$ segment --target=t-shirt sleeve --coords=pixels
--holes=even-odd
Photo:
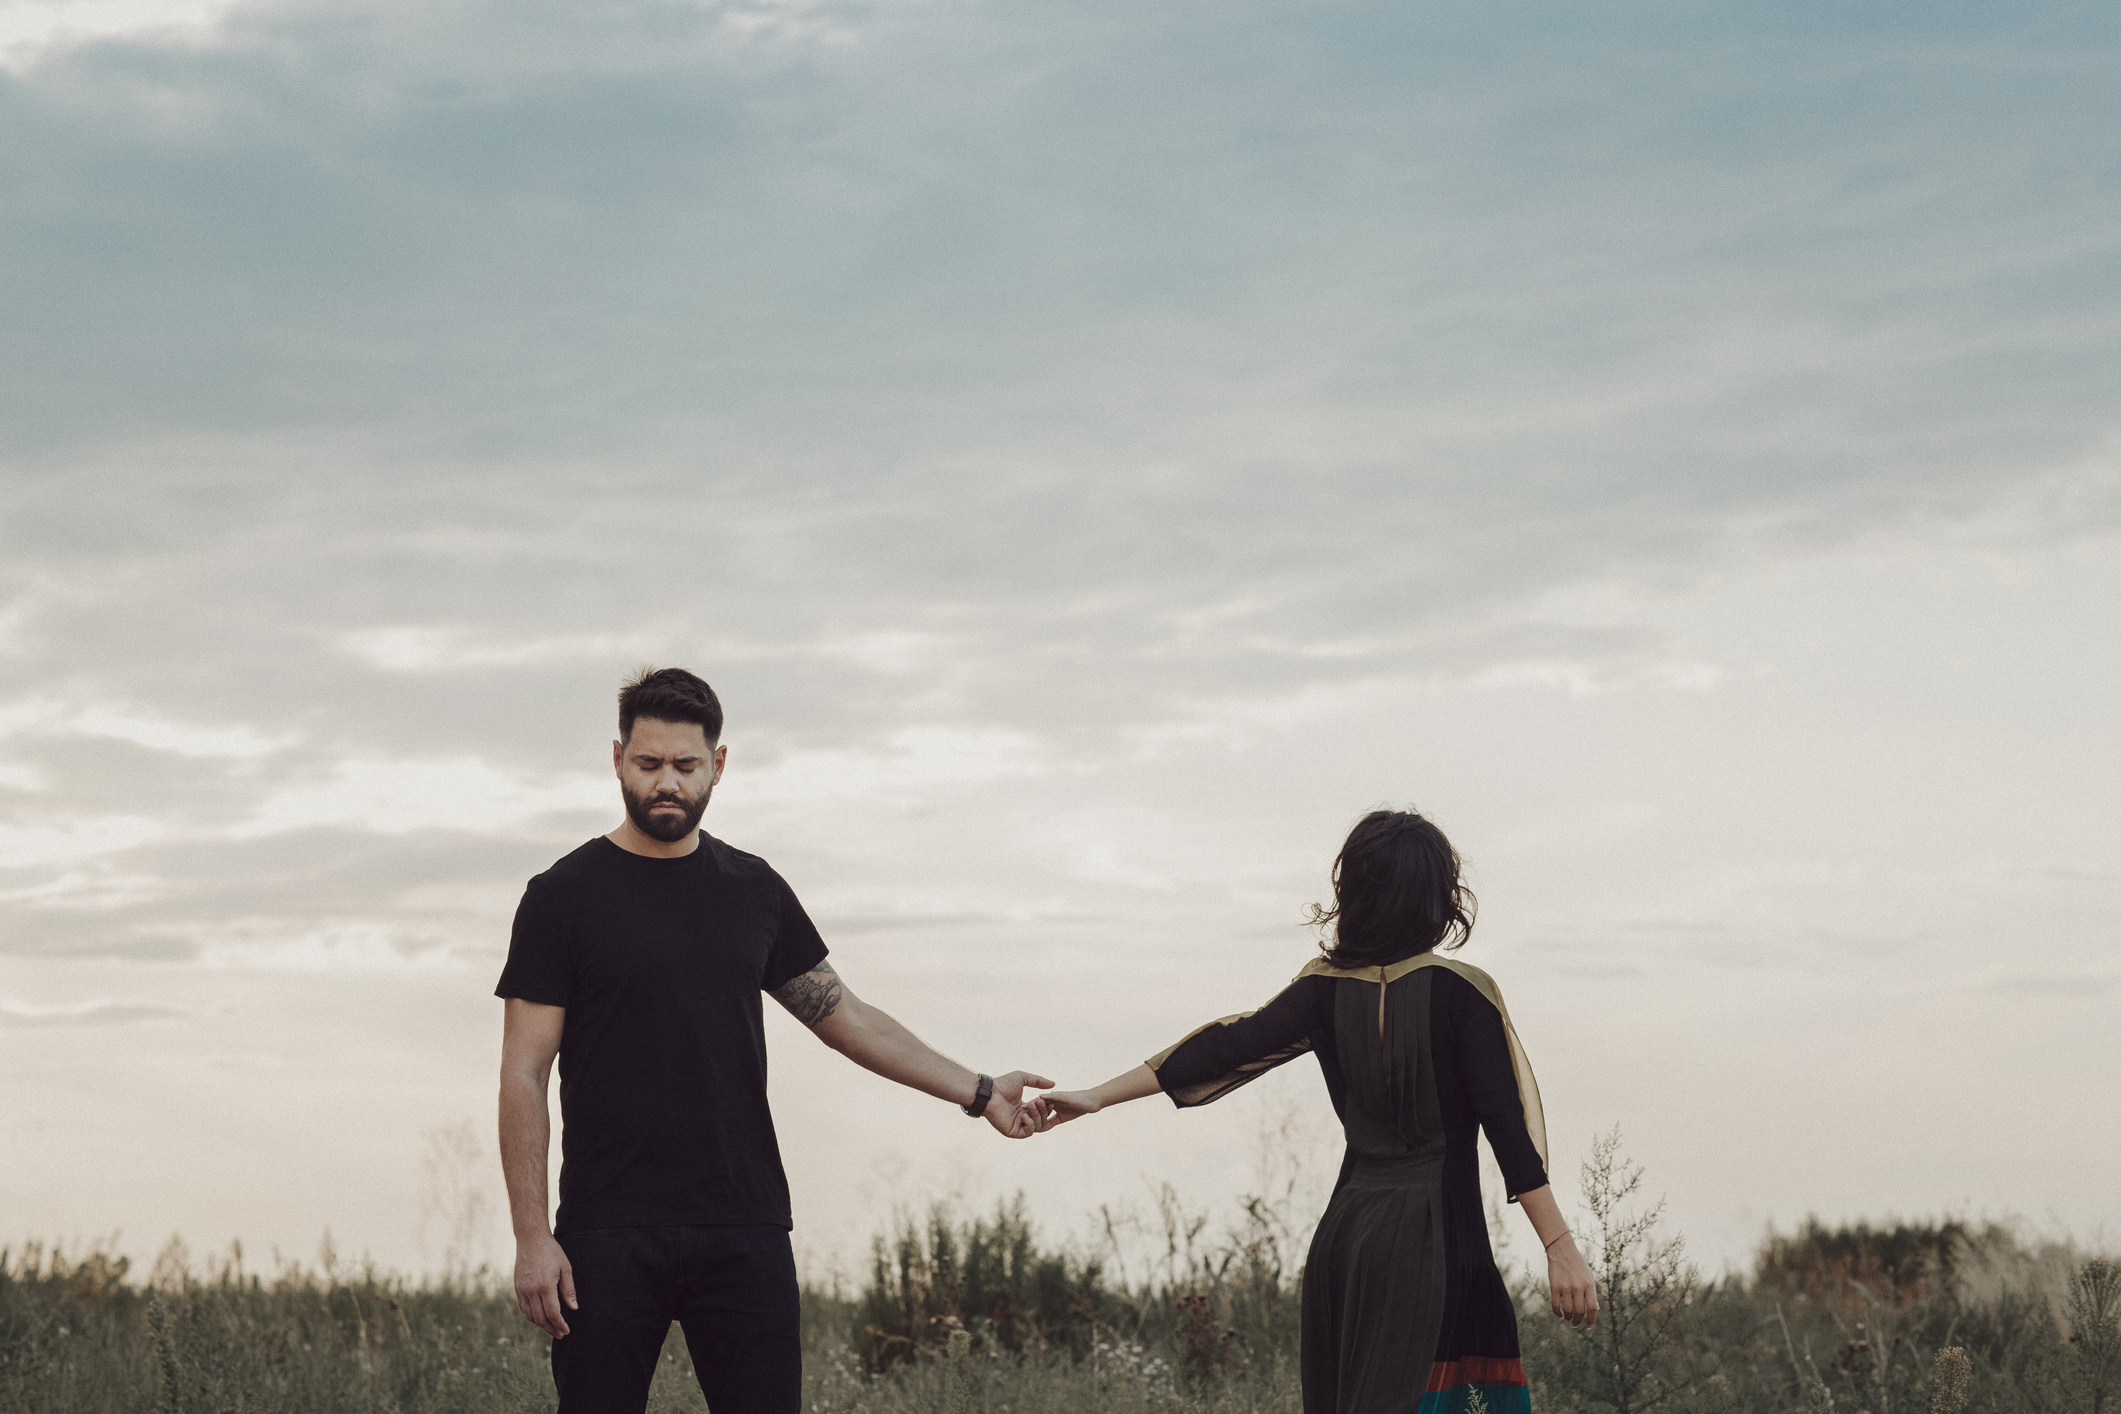
[[[1510,1200],[1547,1185],[1548,1177],[1530,1133],[1500,1011],[1469,983],[1459,982],[1454,989],[1455,1030],[1459,1064],[1466,1085],[1469,1101],[1501,1170]]]
[[[812,970],[827,957],[828,948],[787,882],[775,874],[774,881],[779,894],[779,919],[775,939],[761,977],[761,989],[768,992],[776,991],[792,979]]]
[[[1272,1069],[1311,1050],[1319,979],[1307,977],[1298,979],[1258,1010],[1220,1019],[1199,1028],[1172,1047],[1147,1061],[1161,1088],[1179,1108],[1211,1103]]]
[[[494,995],[561,1007],[569,1004],[573,969],[565,915],[542,875],[529,880],[515,915],[507,959]]]

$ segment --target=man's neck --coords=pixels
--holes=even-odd
[[[616,829],[604,837],[627,852],[648,857],[663,858],[677,858],[689,855],[699,847],[701,835],[698,827],[677,841],[663,841],[643,832],[628,818]]]

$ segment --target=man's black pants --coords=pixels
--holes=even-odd
[[[800,1312],[798,1286],[788,1231],[777,1226],[684,1226],[573,1231],[558,1238],[572,1266],[579,1309],[564,1312],[571,1332],[552,1344],[552,1366],[562,1414],[639,1414],[644,1408],[671,1321],[681,1322],[697,1378],[712,1414],[799,1414],[801,1401]]]

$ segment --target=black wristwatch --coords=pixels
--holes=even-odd
[[[962,1107],[964,1113],[969,1116],[978,1117],[982,1116],[991,1099],[994,1082],[991,1076],[983,1073],[978,1076],[978,1081],[975,1098],[972,1103]]]

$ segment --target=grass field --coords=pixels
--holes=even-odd
[[[2121,1414],[2121,1272],[2060,1245],[2030,1246],[2004,1230],[1942,1223],[1804,1230],[1765,1242],[1751,1274],[1704,1283],[1636,1195],[1640,1177],[1607,1142],[1584,1168],[1589,1213],[1577,1225],[1601,1282],[1602,1323],[1590,1334],[1557,1326],[1528,1276],[1518,1282],[1527,1369],[1538,1411],[1867,1411],[1914,1414]],[[1251,1201],[1219,1234],[1165,1193],[1160,1270],[1129,1285],[1110,1275],[1104,1254],[1043,1247],[1018,1203],[981,1215],[938,1209],[881,1234],[858,1289],[805,1289],[806,1408],[821,1414],[1081,1413],[1295,1414],[1301,1233],[1267,1203]],[[245,1269],[240,1248],[203,1266],[170,1258],[139,1280],[122,1259],[29,1246],[0,1253],[0,1409],[10,1414],[196,1414],[550,1410],[547,1339],[520,1319],[502,1286],[483,1272],[418,1283],[326,1260],[262,1275]],[[672,1334],[651,1409],[704,1410],[680,1335]]]

